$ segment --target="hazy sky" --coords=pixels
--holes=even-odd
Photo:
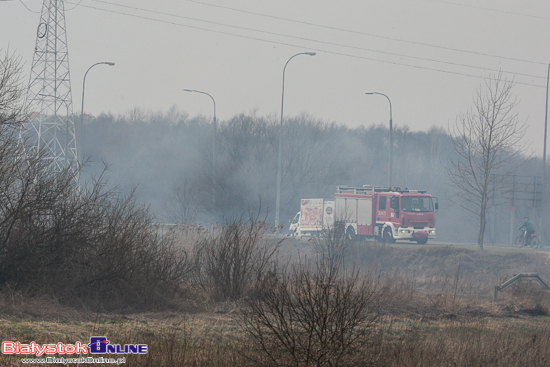
[[[550,2],[527,0],[449,0],[279,0],[275,1],[229,0],[73,0],[65,1],[74,111],[80,113],[83,76],[88,67],[97,62],[110,61],[117,63],[113,68],[101,64],[90,71],[86,80],[85,111],[96,115],[102,112],[125,113],[135,107],[150,111],[166,111],[173,105],[193,116],[199,114],[212,117],[212,102],[207,96],[182,92],[184,88],[209,92],[216,100],[218,119],[227,119],[239,113],[256,110],[259,115],[280,116],[282,73],[285,62],[298,52],[317,52],[315,57],[299,55],[288,64],[285,81],[285,115],[296,115],[304,112],[326,121],[341,123],[351,127],[389,122],[389,105],[384,97],[364,94],[365,90],[386,93],[392,101],[394,124],[417,131],[454,122],[457,115],[472,106],[472,100],[483,79],[502,71],[505,76],[518,82],[514,90],[519,102],[517,112],[528,124],[527,139],[535,153],[542,154],[545,112],[546,81],[550,56]],[[25,74],[29,74],[42,0],[0,0],[0,48],[19,54],[25,62]]]

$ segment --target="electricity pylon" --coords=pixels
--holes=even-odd
[[[26,96],[25,109],[28,117],[22,128],[20,136],[28,143],[27,155],[36,157],[39,153],[49,162],[50,168],[58,172],[68,167],[76,167],[78,163],[74,117],[72,107],[72,98],[64,5],[64,0],[44,0],[39,24],[37,30],[37,35],[29,83]]]

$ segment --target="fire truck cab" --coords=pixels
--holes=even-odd
[[[415,241],[420,244],[425,244],[430,239],[435,239],[435,213],[438,209],[437,199],[421,190],[409,190],[405,188],[381,187],[375,187],[366,185],[360,188],[339,186],[335,195],[335,228],[341,229],[350,240],[360,236],[382,240],[387,243],[392,243],[398,240],[404,240]]]

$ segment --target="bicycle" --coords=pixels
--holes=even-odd
[[[523,230],[523,234],[519,235],[516,239],[515,244],[516,247],[521,248],[525,246],[526,248],[527,246],[525,243],[526,230]],[[536,232],[531,235],[531,240],[529,246],[534,249],[538,248],[540,244],[539,245],[539,240],[537,234],[536,236]]]

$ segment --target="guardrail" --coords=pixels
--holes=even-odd
[[[550,288],[540,277],[537,273],[519,273],[521,274],[516,274],[510,279],[501,285],[499,286],[495,286],[494,293],[494,302],[497,302],[498,298],[498,292],[501,292],[505,290],[518,282],[518,281],[523,280],[533,281],[534,280],[538,282],[545,290],[550,290]]]

